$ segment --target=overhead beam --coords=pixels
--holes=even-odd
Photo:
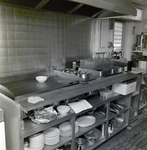
[[[83,4],[98,8],[99,8],[112,11],[114,12],[121,13],[127,15],[131,15],[136,16],[137,12],[135,8],[129,0],[69,0],[71,1],[79,3],[83,3]]]
[[[102,10],[98,12],[91,16],[93,18],[97,17],[102,11]]]
[[[72,9],[68,12],[67,13],[67,14],[71,14],[77,10],[85,4],[80,4],[78,5]]]
[[[36,9],[40,9],[50,1],[51,0],[43,0],[34,8]]]

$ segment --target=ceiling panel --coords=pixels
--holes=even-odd
[[[102,10],[103,9],[92,7],[87,5],[83,5],[83,6],[79,8],[79,9],[72,13],[75,14],[82,15],[90,17],[97,13],[98,12]]]
[[[57,11],[66,13],[70,11],[72,9],[78,5],[78,3],[70,1],[62,0],[50,0],[46,5],[41,8],[44,9],[53,11]]]
[[[39,3],[40,3],[41,0],[0,0],[0,2],[2,2],[6,3],[19,5],[24,6],[30,7],[34,7]]]

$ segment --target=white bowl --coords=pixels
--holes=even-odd
[[[45,76],[37,76],[36,79],[39,83],[44,83],[47,79],[49,77]]]
[[[66,105],[59,105],[57,108],[58,112],[62,115],[63,115],[67,114],[70,110],[70,107]]]

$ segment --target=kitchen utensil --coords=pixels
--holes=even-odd
[[[117,104],[111,103],[110,106],[110,111],[115,113],[119,114],[119,112],[123,109],[117,105],[119,104]]]
[[[86,139],[82,138],[78,138],[74,141],[78,144],[78,149],[76,150],[85,150],[86,144]]]
[[[39,83],[44,83],[47,79],[49,77],[45,76],[37,76],[36,79]]]

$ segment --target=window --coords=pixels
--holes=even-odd
[[[113,40],[114,47],[114,51],[119,51],[117,52],[122,51],[123,51],[124,36],[125,24],[124,22],[116,21],[114,23],[114,42]]]

